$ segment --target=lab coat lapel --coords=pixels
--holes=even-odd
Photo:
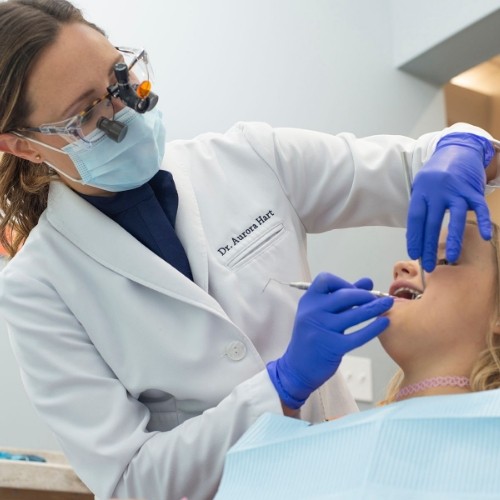
[[[193,188],[186,170],[187,166],[180,164],[171,167],[170,170],[174,178],[179,197],[179,202],[176,219],[175,227],[176,233],[184,248],[187,254],[194,280],[203,290],[208,291],[208,256],[206,239],[202,225],[198,205]]]
[[[83,199],[62,183],[57,181],[50,184],[47,218],[54,227],[84,252],[101,264],[130,279],[180,300],[208,309],[227,319],[226,315],[216,300],[170,265],[148,249],[117,224]],[[184,226],[182,233],[185,241],[200,239],[200,230],[193,236],[188,235],[188,224],[180,224]],[[193,274],[195,278],[200,273],[198,266],[205,274],[206,263],[200,266],[194,265]],[[192,252],[188,252],[188,258],[193,257]],[[182,217],[186,217],[184,208]]]

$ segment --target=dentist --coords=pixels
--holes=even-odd
[[[202,499],[214,497],[227,449],[265,412],[282,413],[316,421],[357,410],[337,370],[342,356],[385,330],[389,320],[381,315],[392,306],[392,298],[374,298],[368,278],[352,284],[328,274],[320,274],[300,300],[298,291],[272,283],[263,290],[269,279],[308,281],[306,234],[366,224],[405,226],[408,205],[402,153],[416,175],[409,214],[408,243],[412,258],[423,256],[427,271],[434,267],[437,241],[444,210],[451,209],[450,261],[459,257],[466,210],[476,210],[482,237],[491,238],[491,227],[483,195],[486,176],[495,166],[490,139],[483,130],[463,124],[415,139],[398,136],[377,136],[359,139],[348,133],[334,135],[295,129],[274,129],[264,123],[238,123],[225,134],[208,133],[191,140],[166,143],[164,126],[149,85],[147,52],[112,45],[101,30],[83,18],[79,10],[66,0],[8,0],[0,3],[0,149],[4,152],[0,166],[1,241],[12,258],[1,273],[0,312],[6,322],[28,396],[53,432],[78,475],[99,498]],[[343,331],[368,320],[374,320],[347,336]]]

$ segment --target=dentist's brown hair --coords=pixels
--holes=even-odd
[[[42,52],[55,41],[63,24],[76,23],[83,23],[103,33],[101,29],[85,20],[80,10],[65,0],[8,0],[0,3],[0,134],[12,131],[19,127],[38,124],[29,124],[25,122],[32,109],[32,105],[27,98],[26,86],[33,66]],[[46,208],[49,184],[55,177],[44,163],[34,163],[7,153],[2,153],[0,161],[0,243],[11,257],[16,254],[32,230],[37,224],[40,216]]]

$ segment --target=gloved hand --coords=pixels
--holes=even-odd
[[[298,409],[314,390],[318,388],[336,372],[344,354],[362,345],[383,331],[389,324],[388,317],[379,317],[369,324],[352,333],[344,335],[346,329],[384,313],[393,305],[392,297],[377,298],[364,288],[372,288],[371,280],[362,280],[358,282],[359,288],[331,274],[323,273],[318,275],[309,288],[300,299],[291,340],[282,357],[267,364],[268,373],[283,403],[291,409]]]
[[[480,234],[486,240],[490,239],[492,231],[488,208],[484,196],[486,176],[484,172],[495,152],[489,139],[469,133],[452,133],[440,139],[433,154],[429,160],[415,176],[409,208],[407,228],[407,248],[409,256],[413,259],[422,258],[423,268],[430,273],[435,267],[438,241],[445,210],[450,210],[450,218],[446,248],[446,259],[452,263],[458,259],[461,249],[467,210],[475,210]]]

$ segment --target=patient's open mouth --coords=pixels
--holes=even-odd
[[[421,298],[423,293],[422,291],[411,287],[398,285],[396,283],[395,286],[391,287],[390,293],[393,297],[409,300],[417,300]]]

